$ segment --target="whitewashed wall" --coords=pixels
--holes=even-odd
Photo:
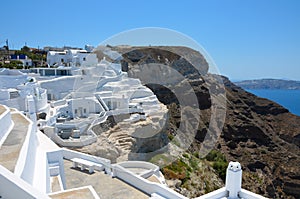
[[[76,77],[72,76],[67,76],[69,77],[64,77],[56,78],[51,80],[47,80],[41,81],[39,83],[41,87],[47,89],[47,91],[48,93],[53,95],[55,101],[61,99],[66,96],[73,90]]]
[[[30,184],[32,184],[34,175],[35,167],[37,144],[36,131],[35,133],[36,128],[33,126],[33,122],[26,117],[21,113],[20,113],[29,123],[28,129],[26,133],[26,137],[20,152],[19,156],[15,169],[14,173]]]
[[[31,186],[23,180],[9,171],[7,169],[0,165],[0,194],[3,199],[15,198],[30,199],[37,199],[35,198],[42,199],[51,199],[46,194],[42,193]]]

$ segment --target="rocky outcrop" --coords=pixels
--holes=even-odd
[[[145,155],[143,155],[161,148],[169,142],[166,131],[167,125],[167,110],[165,106],[161,104],[161,108],[157,110],[156,114],[148,117],[144,120],[135,121],[135,122],[123,120],[128,119],[129,115],[119,115],[111,116],[103,123],[95,125],[92,129],[97,135],[97,142],[87,146],[80,148],[75,149],[77,150],[86,153],[105,158],[110,159],[113,163],[120,162],[133,159],[136,160],[138,159],[143,160],[145,159]]]
[[[185,93],[194,92],[199,103],[201,121],[197,130],[195,138],[188,151],[190,156],[198,152],[207,133],[212,113],[211,107],[213,102],[209,90],[212,89],[217,92],[223,89],[214,85],[214,79],[218,78],[222,78],[226,94],[226,117],[222,132],[214,148],[223,153],[228,161],[239,161],[243,167],[243,187],[249,190],[268,197],[275,198],[300,198],[300,125],[300,117],[292,114],[287,110],[274,102],[256,96],[247,92],[241,88],[230,82],[228,78],[207,74],[208,66],[206,61],[200,53],[185,47],[128,47],[125,49],[121,47],[113,47],[113,50],[123,53],[122,68],[132,77],[141,72],[140,66],[145,64],[158,63],[166,65],[175,69],[187,79],[193,90],[182,91]],[[156,84],[149,84],[148,87],[155,93],[159,100],[167,106],[169,110],[170,123],[167,130],[170,139],[178,128],[181,120],[181,108],[178,100],[171,90]],[[175,188],[184,190],[180,183],[173,183]],[[198,191],[192,190],[193,195],[202,194],[203,190]],[[193,59],[189,59],[184,56],[196,57]],[[198,67],[196,71],[191,65]],[[191,191],[194,186],[188,186]],[[196,175],[191,169],[192,176]],[[176,83],[175,87],[181,85]],[[218,117],[214,119],[218,122]],[[211,169],[213,173],[215,169]],[[188,179],[192,181],[192,177]]]

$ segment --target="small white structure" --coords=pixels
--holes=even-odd
[[[239,162],[230,162],[228,166],[227,172],[226,175],[226,189],[229,193],[229,198],[238,198],[239,192],[241,191],[242,177],[242,171],[241,166]]]
[[[47,64],[50,66],[75,66],[77,67],[82,66],[93,65],[97,64],[97,59],[96,54],[90,53],[86,50],[70,49],[62,51],[49,51],[47,54]]]

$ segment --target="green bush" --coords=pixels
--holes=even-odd
[[[220,161],[227,162],[226,158],[223,154],[216,150],[211,150],[207,156],[205,158],[206,160],[211,161]]]
[[[225,182],[226,176],[226,171],[228,164],[229,163],[225,162],[219,161],[220,162],[215,162],[213,163],[213,167],[218,174],[221,179]]]
[[[22,69],[23,67],[23,63],[21,61],[17,60],[12,60],[14,61],[10,61],[10,63],[7,63],[2,66],[2,67],[12,69]]]
[[[205,158],[207,160],[211,162],[214,169],[222,180],[225,182],[227,166],[228,166],[228,163],[225,156],[223,154],[216,150],[212,150]]]

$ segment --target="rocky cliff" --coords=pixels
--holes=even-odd
[[[134,47],[130,48],[114,47],[112,49],[123,54],[122,67],[129,75],[133,77],[142,70],[141,65],[152,63],[159,63],[167,65],[179,71],[189,82],[193,89],[192,91],[196,94],[199,104],[201,121],[193,141],[186,154],[182,155],[178,160],[162,170],[167,178],[173,181],[172,186],[178,191],[190,197],[194,197],[223,185],[220,179],[224,177],[224,171],[228,161],[239,161],[243,167],[243,187],[251,191],[273,198],[300,198],[300,149],[300,117],[292,114],[286,109],[267,99],[260,98],[231,83],[228,78],[209,74],[207,73],[208,65],[203,56],[198,52],[185,47]],[[214,86],[214,78],[219,78],[223,79],[226,96],[226,116],[222,131],[214,147],[214,153],[209,154],[210,158],[200,158],[198,152],[207,132],[210,121],[212,101],[208,87]],[[157,95],[158,99],[168,107],[170,114],[170,124],[168,128],[168,134],[170,139],[175,135],[171,133],[176,131],[181,118],[179,102],[173,92],[161,85],[147,85]],[[182,54],[194,57],[192,63]],[[190,66],[196,64],[197,70]],[[212,177],[219,175],[219,179]]]

